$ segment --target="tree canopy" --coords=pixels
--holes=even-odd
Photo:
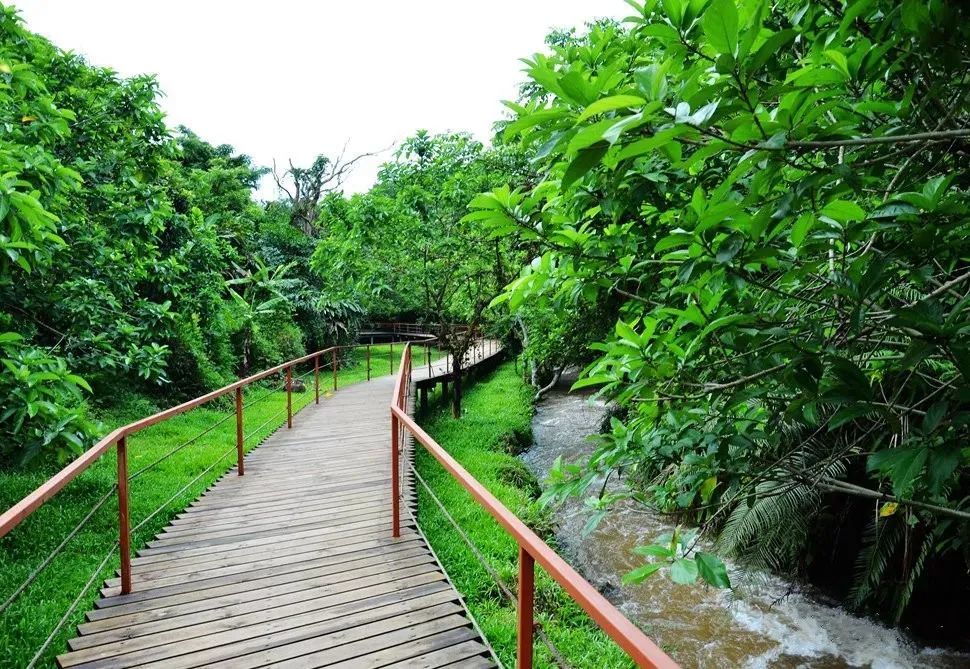
[[[465,133],[416,133],[401,145],[368,191],[347,196],[338,186],[354,161],[325,156],[275,175],[282,191],[278,202],[256,203],[253,191],[266,171],[228,145],[213,146],[186,128],[167,128],[153,77],[121,78],[28,32],[12,9],[0,8],[0,453],[8,465],[40,453],[63,459],[85,447],[98,432],[89,408],[119,388],[164,398],[200,394],[252,369],[354,337],[361,319],[413,319],[440,324],[444,346],[458,357],[471,345],[469,325],[519,345],[537,388],[573,364],[584,368],[576,389],[591,388],[616,405],[616,414],[589,461],[556,467],[546,500],[585,495],[598,518],[621,498],[680,519],[716,538],[716,552],[820,582],[852,606],[899,622],[913,601],[953,585],[970,595],[970,448],[970,248],[968,244],[970,19],[963,4],[941,0],[628,0],[633,16],[550,34],[545,52],[525,60],[527,77],[490,147]],[[728,585],[720,558],[693,550],[700,534],[680,530],[665,542],[638,548],[650,560],[630,580],[664,571],[677,581]]]
[[[159,107],[156,80],[144,76],[122,79],[108,69],[95,67],[24,29],[13,8],[0,8],[0,103],[3,140],[0,144],[0,367],[0,456],[15,463],[42,453],[64,458],[88,445],[98,431],[86,408],[85,398],[112,398],[120,387],[175,398],[195,395],[226,383],[249,366],[273,364],[350,335],[361,314],[355,305],[321,299],[322,279],[306,267],[315,242],[293,224],[287,203],[265,207],[253,201],[253,191],[264,171],[226,145],[212,146],[187,129],[169,130]],[[303,266],[280,289],[276,302],[235,300],[233,284],[265,285],[252,278],[266,272],[275,276],[290,262]]]
[[[517,311],[547,304],[570,312],[618,300],[619,318],[577,387],[594,386],[627,409],[584,469],[559,471],[560,492],[582,492],[602,475],[623,475],[633,484],[624,496],[693,518],[718,534],[722,549],[774,568],[824,571],[830,559],[857,563],[846,587],[848,602],[879,608],[898,621],[929,562],[970,559],[967,450],[970,365],[968,294],[967,58],[968,16],[958,2],[858,2],[666,1],[630,2],[636,13],[624,26],[602,25],[529,60],[527,97],[509,105],[514,115],[502,135],[535,155],[541,178],[536,184],[495,191],[473,202],[475,220],[487,220],[496,235],[516,235],[542,249],[498,300]],[[838,525],[856,534],[838,540]]]

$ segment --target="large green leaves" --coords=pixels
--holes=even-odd
[[[733,56],[737,56],[738,44],[738,14],[735,0],[713,0],[704,12],[701,22],[705,36],[709,45],[713,47],[718,53]]]
[[[735,546],[748,557],[788,569],[813,550],[809,537],[858,529],[823,511],[829,503],[863,517],[873,500],[892,494],[919,536],[931,531],[954,509],[965,511],[970,495],[959,464],[965,461],[970,369],[966,221],[970,211],[970,187],[954,137],[965,139],[967,84],[963,72],[968,10],[957,4],[854,0],[837,9],[832,3],[663,0],[644,4],[628,27],[596,26],[588,34],[558,41],[548,54],[534,58],[545,72],[531,82],[519,120],[529,128],[506,137],[534,151],[538,180],[523,195],[533,205],[517,220],[521,243],[536,245],[540,259],[511,284],[516,317],[548,309],[574,321],[610,313],[591,349],[579,387],[592,386],[624,407],[626,418],[599,442],[588,471],[634,472],[644,502],[716,526],[735,509],[750,509],[761,530]],[[727,575],[702,557],[696,575],[719,582]],[[680,562],[675,570],[643,568],[635,577],[667,572],[689,581],[691,568]],[[548,350],[538,367],[556,365],[556,354]],[[686,557],[679,553],[660,557],[668,566]],[[934,101],[959,100],[951,109]]]

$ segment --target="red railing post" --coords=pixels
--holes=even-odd
[[[128,482],[127,449],[127,436],[122,436],[118,441],[116,446],[117,454],[117,487],[119,522],[119,543],[121,574],[121,594],[129,594],[131,590],[131,583],[130,528]]]
[[[392,529],[392,536],[395,538],[400,537],[399,496],[399,489],[400,485],[398,472],[399,468],[399,428],[397,416],[392,412],[391,419],[391,470],[392,489],[391,493]]]
[[[371,379],[371,348],[369,344],[366,347],[366,360],[367,376],[367,380],[370,381]]]
[[[286,381],[287,403],[287,428],[292,428],[292,366],[288,366],[286,369]]]
[[[335,346],[332,352],[332,366],[333,390],[336,391],[337,389],[337,349]]]
[[[243,395],[242,388],[238,387],[235,391],[236,430],[237,468],[237,472],[238,476],[244,476],[244,453],[243,420]]]
[[[320,395],[319,388],[319,355],[314,356],[314,374],[315,396],[315,403],[319,404]]]
[[[394,370],[393,346],[394,340],[393,342],[393,336],[390,343],[389,356],[389,361],[390,373],[393,374]]]
[[[526,549],[520,546],[519,551],[518,617],[517,636],[517,669],[533,669],[534,618],[534,594],[535,580],[534,559]]]

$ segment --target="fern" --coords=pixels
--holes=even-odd
[[[755,492],[755,502],[751,505],[742,502],[735,507],[722,528],[717,539],[718,549],[728,554],[742,558],[758,566],[780,570],[793,563],[804,545],[809,529],[808,519],[819,504],[819,494],[811,488],[800,484],[782,484],[775,482],[767,482],[757,485]]]
[[[757,485],[754,491],[754,502],[749,505],[741,496],[740,490],[733,491],[727,504],[736,504],[720,531],[717,541],[718,548],[725,553],[742,559],[754,565],[779,571],[790,570],[805,553],[805,547],[813,521],[822,505],[822,495],[814,486],[797,482],[766,481]],[[785,467],[793,471],[813,467],[824,461],[825,449],[808,443],[788,455]],[[841,461],[826,463],[823,473],[827,476],[836,477],[844,475],[845,467]]]
[[[877,593],[877,589],[887,570],[891,559],[904,533],[904,524],[894,517],[871,521],[864,532],[863,537],[864,546],[857,556],[855,569],[854,582],[848,596],[848,604],[854,608],[860,608]]]

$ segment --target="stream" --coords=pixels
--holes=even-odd
[[[826,603],[810,591],[773,575],[742,570],[735,565],[728,565],[733,589],[720,590],[702,585],[686,586],[673,583],[661,572],[636,587],[621,585],[622,575],[643,563],[644,558],[631,553],[634,546],[653,543],[658,536],[671,532],[675,526],[665,519],[622,504],[609,514],[589,536],[582,536],[586,512],[580,501],[571,501],[556,511],[557,535],[567,559],[617,607],[670,653],[686,669],[736,667],[833,669],[847,667],[890,669],[916,667],[943,668],[970,667],[970,655],[943,649],[920,647],[900,632]],[[526,465],[541,482],[558,456],[565,461],[581,461],[593,449],[586,436],[597,432],[606,412],[605,404],[556,388],[539,403],[533,422],[533,446],[521,456]]]

